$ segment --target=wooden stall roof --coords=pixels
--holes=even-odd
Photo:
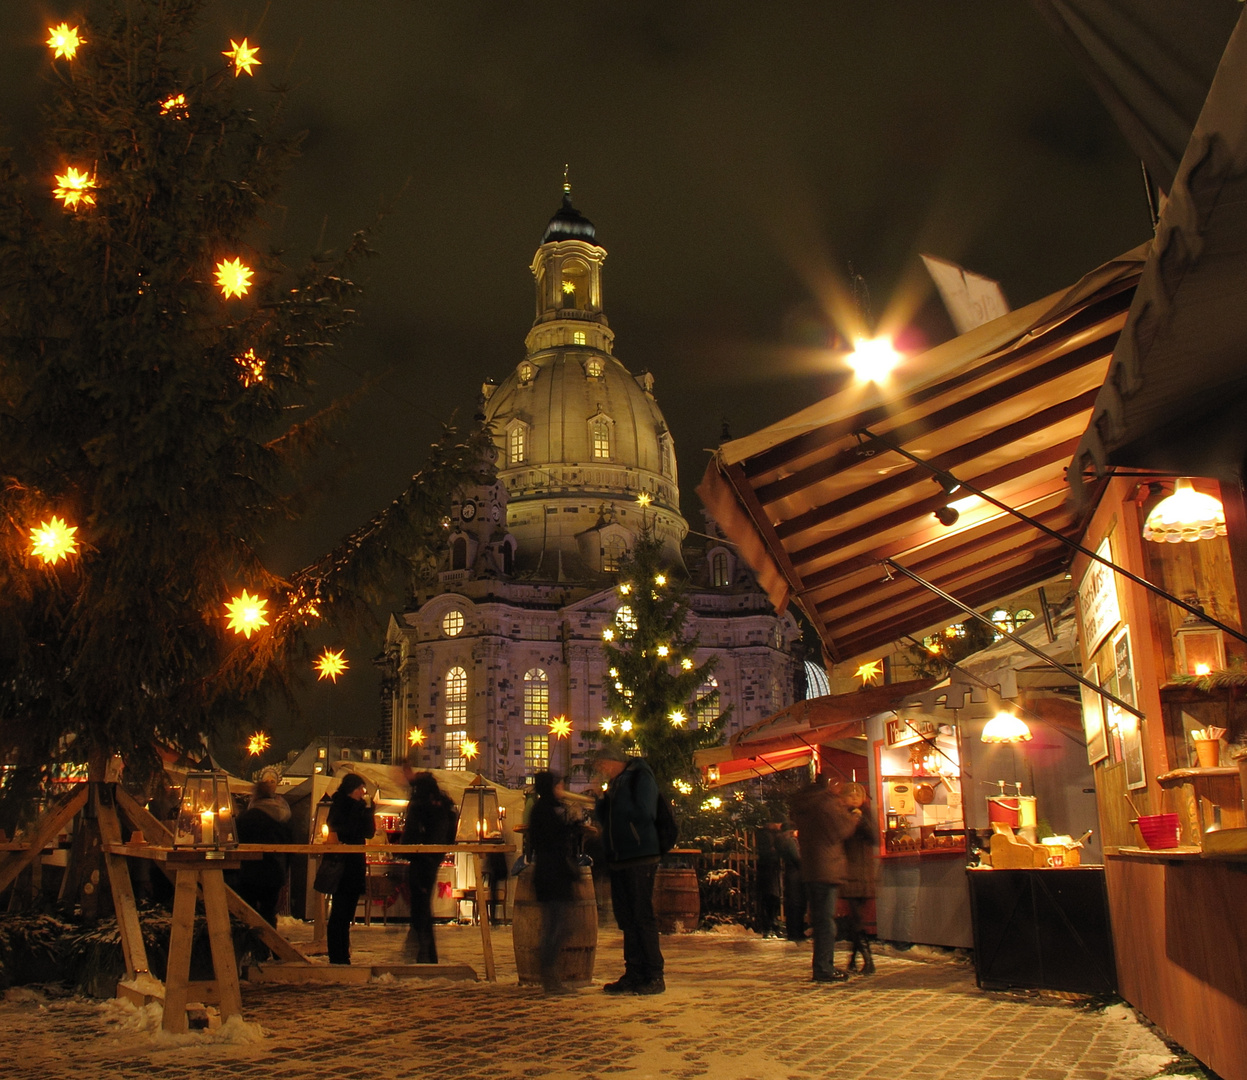
[[[902,363],[886,385],[855,384],[762,431],[719,447],[698,490],[707,508],[756,573],[779,611],[791,600],[810,618],[834,662],[869,655],[906,634],[929,631],[954,619],[960,610],[904,577],[886,578],[881,560],[890,558],[967,602],[980,607],[1063,573],[1071,558],[1067,547],[977,498],[958,504],[960,520],[946,528],[932,514],[959,497],[946,495],[929,471],[860,433],[868,430],[1073,538],[1084,523],[1067,498],[1066,467],[1086,427],[1147,253],[1146,244],[1097,269],[1071,288],[998,319]]]

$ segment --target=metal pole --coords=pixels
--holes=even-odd
[[[883,565],[904,575],[971,616],[987,625],[1004,637],[1035,655],[1048,664],[1059,669],[1065,674],[1140,719],[1144,719],[1144,713],[1076,672],[1045,654],[1040,650],[1013,633],[1002,629],[989,618],[913,572],[888,558],[881,561]]]
[[[1247,644],[1247,636],[1218,621],[1199,608],[1179,599],[1148,580],[1138,576],[1064,535],[968,483],[913,454],[894,442],[863,428],[853,434],[868,437],[930,471],[935,478],[945,481],[981,498],[987,502],[1076,551],[1102,564],[1134,583],[1152,592],[1197,618]]]

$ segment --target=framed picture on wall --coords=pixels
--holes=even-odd
[[[1125,765],[1127,786],[1131,790],[1146,787],[1147,782],[1145,769],[1140,718],[1116,706],[1112,706],[1121,732],[1122,752]],[[1117,696],[1130,705],[1137,704],[1128,627],[1123,627],[1112,639]]]
[[[1117,679],[1117,696],[1131,705],[1137,704],[1128,627],[1123,627],[1113,638],[1114,665]]]
[[[1108,740],[1105,728],[1105,717],[1104,700],[1099,693],[1083,685],[1081,689],[1082,701],[1082,717],[1089,764],[1093,765],[1109,756]],[[1093,663],[1087,668],[1085,675],[1090,682],[1099,686],[1098,665]]]

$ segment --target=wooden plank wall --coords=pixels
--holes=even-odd
[[[1226,1080],[1247,1080],[1247,919],[1247,864],[1215,861],[1163,863],[1110,855],[1107,860],[1107,882],[1113,923],[1120,993],[1153,1022]]]

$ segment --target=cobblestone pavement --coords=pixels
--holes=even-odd
[[[1098,1012],[1065,998],[981,993],[965,961],[886,953],[878,957],[878,974],[842,984],[811,984],[809,947],[735,931],[663,937],[668,991],[663,997],[607,997],[599,985],[618,974],[622,944],[617,930],[600,932],[596,986],[554,999],[516,982],[508,929],[495,932],[499,983],[380,979],[358,986],[244,986],[245,1023],[174,1037],[158,1032],[158,1006],[141,1011],[123,1003],[51,998],[20,988],[0,1002],[0,1030],[6,1034],[0,1076],[17,1080],[72,1078],[207,1080],[255,1076],[274,1080],[427,1078],[433,1080],[544,1078],[571,1080],[713,1077],[718,1080],[803,1080],[822,1077],[941,1080],[1138,1080],[1153,1076],[1172,1058],[1163,1044],[1122,1006]],[[375,927],[353,930],[354,962],[398,960],[403,929]],[[478,931],[465,926],[438,928],[442,960],[481,967]]]

